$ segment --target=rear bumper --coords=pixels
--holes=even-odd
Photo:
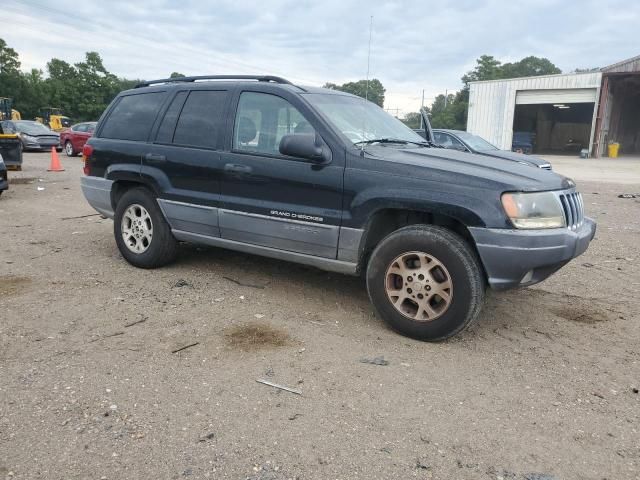
[[[81,187],[84,195],[88,203],[98,212],[108,218],[113,218],[114,214],[113,208],[111,204],[111,189],[114,182],[100,177],[84,176],[86,177],[81,177]]]
[[[530,230],[490,229],[473,227],[469,229],[475,241],[482,262],[488,277],[489,284],[493,289],[500,290],[535,284],[545,279],[574,258],[584,253],[595,234],[596,224],[592,219],[585,217],[583,224],[575,231],[568,229]]]

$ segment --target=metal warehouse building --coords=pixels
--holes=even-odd
[[[470,92],[467,131],[485,138],[502,149],[511,149],[515,132],[517,137],[533,138],[533,152],[550,154],[575,153],[582,148],[588,149],[591,155],[598,157],[607,154],[607,145],[611,142],[619,142],[621,154],[640,155],[640,55],[631,59],[589,73],[576,73],[476,82],[470,83]]]

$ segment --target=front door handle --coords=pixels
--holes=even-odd
[[[149,162],[158,162],[156,163],[166,162],[166,158],[164,155],[149,153],[145,155],[145,159]]]
[[[250,166],[235,164],[225,164],[224,168],[225,172],[227,172],[235,174],[249,174],[252,172],[252,168]]]

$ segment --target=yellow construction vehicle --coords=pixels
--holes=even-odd
[[[4,121],[13,120],[20,120],[20,113],[12,109],[12,103],[11,99],[4,97],[0,97],[0,153],[8,170],[21,170],[22,162],[22,143],[17,133],[11,129],[4,130],[3,125]]]
[[[71,126],[71,121],[69,117],[65,116],[60,108],[46,107],[41,110],[41,116],[35,118],[35,120],[47,126],[53,130],[59,132]]]
[[[12,108],[12,99],[5,97],[0,97],[0,120],[21,120],[21,116],[20,112]]]

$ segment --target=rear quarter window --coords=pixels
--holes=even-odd
[[[165,97],[165,92],[151,92],[149,93],[130,95],[121,97],[104,122],[104,125],[100,133],[100,138],[141,141],[146,141],[149,135],[156,117]]]
[[[189,95],[183,107],[178,119],[173,138],[173,144],[209,148],[216,148],[223,121],[223,112],[227,95],[227,91],[197,90],[192,90]]]

